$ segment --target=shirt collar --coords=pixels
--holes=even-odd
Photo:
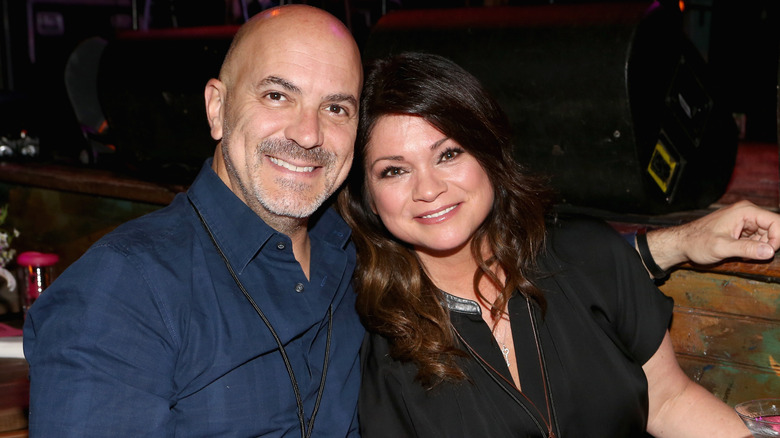
[[[445,300],[445,304],[450,311],[466,314],[481,316],[481,309],[478,303],[474,301],[452,295],[442,290]]]
[[[332,206],[330,202],[326,202],[310,219],[309,224],[310,231],[309,232],[311,239],[321,239],[328,244],[340,249],[344,249],[350,241],[351,229]]]
[[[198,210],[233,267],[239,272],[246,267],[262,247],[275,235],[282,235],[268,225],[236,195],[230,190],[212,169],[212,158],[208,158],[186,194]],[[333,208],[323,206],[309,221],[311,239],[320,239],[333,246],[342,249],[347,245],[352,231]]]

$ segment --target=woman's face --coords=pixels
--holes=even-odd
[[[463,249],[490,212],[494,198],[493,188],[487,175],[476,159],[459,145],[420,117],[403,115],[382,116],[375,125],[366,149],[366,180],[374,212],[379,215],[386,228],[397,238],[413,246],[415,250],[433,255],[446,255]]]

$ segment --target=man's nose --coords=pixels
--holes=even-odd
[[[319,109],[301,109],[285,130],[285,134],[286,138],[295,142],[300,146],[304,148],[309,149],[316,147],[321,146],[323,142],[323,134],[321,124],[321,114]]]

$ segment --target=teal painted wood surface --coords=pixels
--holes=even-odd
[[[723,272],[682,269],[674,272],[660,289],[675,300],[674,318],[670,330],[678,357],[683,368],[690,377],[731,405],[750,399],[780,396],[780,283],[775,271],[776,261],[768,264],[729,264],[716,268]],[[756,278],[744,278],[745,274]]]

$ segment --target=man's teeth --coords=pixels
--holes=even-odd
[[[435,218],[443,215],[453,210],[456,206],[452,206],[444,210],[429,215],[425,215],[421,217],[423,218]]]
[[[313,166],[299,167],[274,157],[269,157],[270,161],[275,164],[286,169],[296,172],[311,172],[315,169]]]

